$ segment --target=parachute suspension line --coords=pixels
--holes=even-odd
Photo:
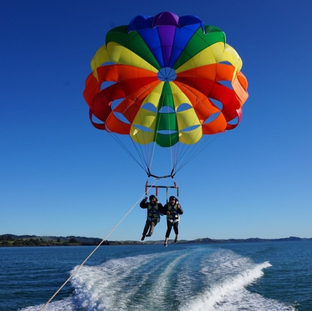
[[[143,145],[135,143],[130,137],[130,139],[132,144],[137,153],[141,160],[141,162],[145,164],[145,168],[144,169],[146,173],[148,171],[149,163],[149,158],[148,151],[145,147],[145,153],[142,146]]]
[[[147,193],[151,189],[147,189],[130,209],[126,213],[113,228],[106,236],[96,247],[82,263],[77,267],[75,269],[69,277],[62,285],[46,303],[47,304],[43,305],[40,311],[44,310],[46,307],[55,297],[61,290],[73,277],[82,267],[87,261],[95,252],[107,239],[120,224],[128,215],[141,200],[145,197]],[[157,178],[156,180],[152,185],[151,187],[155,187],[154,186],[158,180]]]
[[[180,144],[178,152],[177,150],[176,160],[176,164],[175,168],[178,170],[181,170],[176,168],[183,166],[184,166],[183,163],[188,163],[193,158],[192,155],[195,154],[197,149],[199,149],[199,142],[195,143],[193,142],[197,140],[197,138],[195,137],[193,138],[195,139],[190,142],[185,144]],[[182,164],[179,163],[183,162],[182,163]]]
[[[176,172],[174,174],[178,173],[180,170],[190,162],[199,154],[211,144],[215,139],[219,137],[220,133],[212,136],[211,135],[209,140],[208,137],[201,139],[201,142],[187,144],[183,144],[179,143],[172,147],[174,150],[174,162],[172,171]]]
[[[154,157],[156,145],[156,143],[154,143],[153,146],[151,154],[150,161],[147,166],[148,170],[150,171],[152,168]]]
[[[117,135],[112,132],[110,132],[110,133],[115,140],[128,154],[147,174],[147,170],[142,164],[143,163],[147,164],[146,163],[143,156],[138,152],[138,148],[137,151],[137,152],[141,160],[141,164],[138,160],[137,159],[130,151],[125,145],[117,136]]]
[[[175,144],[174,146],[170,147],[170,156],[172,173],[173,175],[173,171],[175,175],[176,171],[176,167],[178,162],[178,153],[180,145],[180,143]]]
[[[130,138],[131,141],[134,149],[135,149],[137,154],[141,160],[141,163],[144,163],[145,168],[143,168],[146,173],[148,173],[148,171],[150,171],[153,160],[154,152],[155,154],[155,149],[156,145],[154,144],[153,148],[151,149],[149,143],[145,144],[141,144],[137,143]],[[132,154],[130,155],[133,157],[134,157]]]
[[[197,148],[197,149],[192,152],[189,152],[189,154],[187,156],[179,166],[176,170],[176,174],[179,171],[190,162],[204,150],[216,139],[218,138],[220,134],[216,134],[211,140],[207,140],[202,146]]]

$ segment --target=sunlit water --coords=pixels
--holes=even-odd
[[[312,242],[270,242],[214,245],[208,244],[195,245],[181,244],[171,244],[166,248],[161,245],[115,246],[102,246],[96,252],[44,310],[79,310],[83,311],[106,310],[178,310],[182,311],[215,310],[229,311],[240,310],[312,310]],[[17,310],[30,311],[39,310],[45,304],[64,282],[70,274],[92,251],[94,247],[27,247],[25,248],[0,248],[0,310]]]

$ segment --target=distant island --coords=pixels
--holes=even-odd
[[[0,247],[23,247],[32,246],[30,247],[39,246],[86,246],[99,245],[103,240],[99,238],[94,238],[75,236],[69,236],[65,237],[59,236],[46,236],[24,235],[4,234],[0,236]],[[301,238],[292,236],[287,238],[271,239],[252,238],[244,239],[219,239],[201,238],[193,240],[180,240],[178,244],[198,244],[243,243],[268,242],[295,241],[305,241],[307,240],[312,241],[312,238]],[[150,245],[163,244],[163,240],[155,241],[147,241],[145,242],[129,240],[123,241],[111,241],[107,240],[102,243],[103,246],[108,245],[142,245],[146,244]]]

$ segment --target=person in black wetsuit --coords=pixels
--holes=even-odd
[[[160,220],[161,211],[163,210],[163,205],[157,201],[157,197],[154,195],[150,195],[149,200],[149,202],[147,202],[147,197],[142,200],[140,204],[140,208],[147,209],[147,218],[143,231],[141,241],[143,241],[147,235],[147,237],[153,236],[152,235],[155,227]]]
[[[167,230],[166,232],[164,246],[167,246],[170,233],[173,226],[174,230],[175,234],[176,234],[174,242],[177,243],[178,237],[178,232],[179,234],[178,227],[180,217],[183,213],[183,211],[180,204],[179,205],[178,199],[173,196],[170,196],[169,201],[170,202],[166,203],[163,209],[163,213],[167,215]]]

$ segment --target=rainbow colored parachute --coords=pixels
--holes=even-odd
[[[91,62],[92,72],[86,80],[84,97],[90,108],[90,120],[96,128],[119,134],[128,134],[137,144],[148,144],[153,142],[162,147],[171,147],[179,142],[188,145],[196,144],[206,134],[214,134],[235,128],[241,120],[242,106],[248,97],[246,77],[241,73],[242,60],[234,49],[225,43],[225,33],[216,27],[204,25],[198,17],[190,15],[180,17],[170,12],[162,12],[154,17],[146,16],[137,16],[127,25],[114,28],[106,34],[106,43],[96,53]],[[94,115],[101,123],[92,121]]]

